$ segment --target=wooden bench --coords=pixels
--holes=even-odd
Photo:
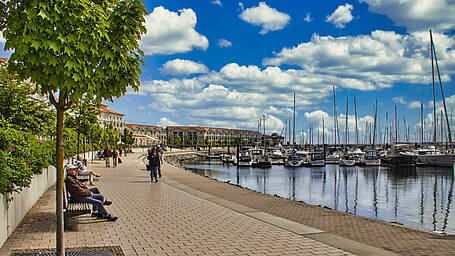
[[[76,231],[77,229],[77,223],[74,222],[72,217],[73,217],[86,214],[91,213],[91,210],[92,206],[90,203],[74,202],[71,199],[70,193],[68,192],[66,187],[66,183],[64,183],[64,200],[63,204],[64,214],[64,224],[65,230],[71,230]]]

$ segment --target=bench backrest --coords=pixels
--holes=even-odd
[[[66,182],[64,182],[63,191],[63,209],[67,209],[68,204],[70,197],[70,195],[66,187]]]

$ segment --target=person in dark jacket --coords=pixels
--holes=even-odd
[[[160,167],[160,156],[156,147],[153,147],[151,151],[149,151],[147,159],[148,159],[149,164],[149,168],[151,180],[151,182],[153,182],[157,183],[158,181],[158,171]],[[154,180],[155,178],[155,182]]]
[[[98,188],[94,187],[94,188],[89,189],[78,180],[76,176],[77,174],[77,167],[71,164],[66,166],[67,172],[67,177],[65,178],[65,182],[67,190],[71,196],[71,201],[78,202],[89,203],[93,205],[93,215],[99,218],[106,219],[109,221],[115,221],[119,218],[115,217],[108,213],[104,207],[104,205],[109,205],[113,202],[105,200],[104,195],[101,194]]]
[[[107,147],[104,151],[104,155],[106,167],[110,167],[110,158],[112,155],[112,154],[111,150],[109,146],[107,146]]]

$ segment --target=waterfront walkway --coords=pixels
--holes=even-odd
[[[78,217],[78,230],[65,232],[66,247],[121,246],[126,255],[350,255],[455,255],[455,240],[441,236],[375,220],[325,209],[266,195],[189,173],[166,164],[163,169],[163,178],[156,184],[151,182],[139,152],[122,158],[124,163],[116,168],[104,168],[104,161],[96,161],[90,167],[103,175],[96,184],[113,204],[107,209],[120,219],[115,222],[97,220],[87,215]],[[55,248],[55,191],[51,188],[29,213],[0,250],[0,255],[7,255],[15,249]]]

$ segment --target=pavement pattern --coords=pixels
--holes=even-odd
[[[85,215],[77,218],[77,231],[65,231],[65,246],[71,247],[121,246],[126,255],[399,255],[455,255],[455,240],[451,237],[443,236],[388,223],[382,221],[339,212],[263,194],[193,174],[166,164],[163,169],[163,178],[157,183],[151,183],[143,161],[143,154],[135,153],[122,158],[124,163],[115,168],[105,168],[102,160],[89,165],[103,176],[95,183],[113,204],[106,209],[119,218],[118,222],[108,222]],[[7,255],[15,249],[55,248],[55,189],[50,189],[31,210],[0,250],[0,255]]]

